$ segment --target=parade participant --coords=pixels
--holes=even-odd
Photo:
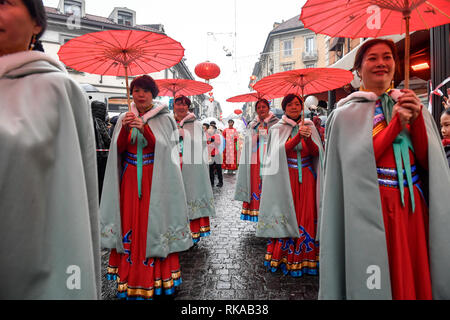
[[[0,225],[0,251],[2,255],[0,266],[0,278],[1,282],[0,299],[24,300],[31,299],[99,299],[101,292],[101,271],[96,156],[93,124],[88,98],[82,88],[68,76],[64,66],[44,53],[31,50],[42,49],[39,39],[44,32],[47,24],[44,5],[40,0],[10,0],[0,2],[0,133],[0,211],[2,221]]]
[[[222,169],[224,169],[226,173],[234,173],[237,169],[237,146],[236,144],[238,140],[238,133],[234,126],[234,122],[231,118],[228,122],[229,127],[223,130],[223,136],[225,139],[225,148],[223,154],[223,160]]]
[[[269,102],[264,99],[257,101],[255,108],[257,115],[255,119],[249,124],[247,132],[245,133],[244,142],[240,159],[234,199],[239,201],[243,201],[243,206],[240,219],[248,221],[258,222],[259,208],[262,188],[261,169],[261,164],[265,153],[269,129],[280,120],[270,111]]]
[[[326,128],[322,127],[322,121],[319,116],[314,116],[312,120],[315,126],[318,131],[322,141],[324,144],[325,136],[325,129]]]
[[[97,153],[98,184],[99,196],[99,201],[101,198],[101,196],[106,165],[109,152],[109,148],[111,140],[106,122],[107,110],[106,104],[100,101],[93,101],[91,104],[92,113],[93,117],[95,138]]]
[[[449,243],[450,207],[442,190],[450,190],[450,176],[437,128],[427,109],[422,106],[419,99],[411,89],[390,90],[398,62],[395,45],[391,40],[374,39],[364,43],[356,54],[354,68],[362,80],[362,88],[339,102],[338,107],[331,115],[327,123],[327,143],[320,231],[320,284],[319,299],[450,299],[450,278],[447,267],[450,263]]]
[[[221,137],[217,130],[216,124],[213,120],[210,124],[210,127],[207,132],[207,137],[209,137],[207,141],[208,146],[209,168],[210,180],[211,186],[214,186],[215,176],[216,171],[219,182],[217,187],[223,187],[222,160],[222,156],[220,148],[222,144]]]
[[[282,106],[285,113],[281,121],[270,129],[269,133],[266,156],[263,169],[263,180],[259,219],[255,236],[271,238],[268,243],[265,264],[273,273],[280,267],[285,274],[300,278],[303,274],[318,275],[318,245],[315,240],[317,227],[318,197],[317,190],[320,184],[317,177],[320,173],[320,160],[323,149],[319,135],[314,125],[310,120],[302,119],[303,102],[297,95],[289,94],[282,100]]]
[[[446,154],[449,166],[450,168],[450,106],[442,113],[440,121],[441,123],[441,131],[443,139],[442,141]]]
[[[209,182],[209,174],[207,154],[206,137],[201,124],[196,118],[194,114],[188,111],[192,101],[184,96],[180,96],[175,99],[174,104],[174,115],[178,128],[180,136],[180,153],[182,173],[186,194],[188,208],[189,212],[190,226],[194,243],[198,243],[201,237],[205,237],[210,235],[210,217],[215,217],[215,211],[213,191]]]
[[[106,171],[102,201],[100,208],[101,215],[102,247],[111,249],[107,279],[117,280],[119,298],[136,299],[151,299],[156,295],[173,295],[175,288],[181,284],[181,275],[178,253],[189,249],[193,244],[190,231],[185,193],[178,156],[172,157],[172,153],[178,150],[179,137],[176,123],[170,115],[168,107],[152,100],[157,97],[159,90],[154,80],[149,75],[135,78],[129,87],[134,101],[131,106],[131,111],[120,116],[113,135]]]

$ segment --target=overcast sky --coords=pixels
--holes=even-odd
[[[236,20],[235,16],[235,0],[161,0],[157,1],[127,0],[86,0],[86,13],[108,17],[114,7],[126,7],[136,11],[137,19],[137,24],[163,24],[167,35],[180,42],[185,49],[186,63],[194,76],[199,80],[194,73],[195,66],[199,63],[209,60],[219,65],[222,72],[220,77],[211,81],[215,99],[221,103],[223,109],[224,117],[241,107],[241,104],[226,103],[226,99],[232,96],[249,92],[248,84],[254,65],[257,61],[274,22],[281,22],[300,14],[301,8],[306,0],[236,0]],[[57,7],[59,0],[43,0],[46,6]],[[234,40],[235,24],[237,36],[236,51],[234,53]],[[233,57],[227,57],[225,50],[233,52]],[[207,32],[213,32],[213,36],[208,36]]]

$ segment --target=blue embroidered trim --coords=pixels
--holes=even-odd
[[[377,173],[380,174],[397,178],[398,174],[396,169],[390,168],[377,168]],[[411,173],[415,173],[417,169],[417,168],[415,165],[411,167]],[[403,174],[405,174],[405,170],[403,170]]]
[[[241,214],[241,215],[240,219],[244,221],[258,222],[258,216],[252,216],[244,214]]]
[[[137,155],[132,153],[126,152],[127,157],[131,158],[135,160],[137,160]],[[152,158],[154,157],[154,153],[150,153],[148,154],[143,154],[143,159],[147,159]]]
[[[136,166],[137,166],[137,161],[132,160],[128,158],[126,158],[125,161],[129,164]],[[147,165],[154,164],[154,159],[150,159],[152,160],[147,160],[143,161],[143,165]]]

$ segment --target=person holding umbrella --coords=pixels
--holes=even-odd
[[[447,268],[450,263],[449,243],[450,207],[446,198],[442,196],[442,190],[450,190],[450,175],[437,128],[427,109],[422,106],[419,99],[411,89],[396,90],[391,88],[398,63],[395,44],[391,40],[374,39],[364,43],[356,54],[354,68],[362,80],[362,88],[339,102],[338,107],[330,116],[327,123],[327,143],[320,234],[320,299],[450,299],[450,278]]]
[[[131,112],[121,115],[114,130],[106,171],[103,194],[100,209],[101,213],[102,243],[103,247],[111,249],[107,279],[118,281],[118,298],[137,299],[150,299],[162,295],[173,295],[176,287],[182,283],[178,253],[189,249],[193,244],[190,231],[185,192],[178,153],[173,157],[174,150],[178,150],[179,137],[176,123],[169,113],[168,107],[153,101],[158,95],[159,90],[154,80],[146,75],[134,79],[130,86],[134,103],[131,106]]]
[[[41,0],[12,0],[0,2],[0,133],[0,211],[1,215],[0,234],[0,251],[2,255],[0,266],[0,300],[28,300],[43,299],[91,300],[101,298],[101,271],[96,156],[93,124],[88,99],[83,89],[69,77],[63,65],[44,53],[39,40],[46,29],[47,19],[44,6]]]
[[[318,213],[318,190],[320,183],[321,166],[320,161],[323,149],[319,134],[311,121],[302,119],[302,110],[304,106],[302,99],[294,94],[289,94],[282,100],[282,107],[285,114],[280,122],[270,128],[262,176],[263,181],[259,215],[256,236],[270,238],[268,244],[264,263],[270,271],[275,272],[280,268],[286,274],[299,278],[305,274],[318,275],[318,262],[319,248],[316,241]]]
[[[240,220],[258,222],[259,208],[262,188],[261,169],[261,165],[263,161],[266,149],[269,129],[280,120],[270,111],[269,102],[265,99],[259,99],[255,106],[257,115],[255,119],[249,124],[248,129],[245,135],[240,159],[234,198],[239,201],[243,201],[243,205]]]
[[[174,117],[177,124],[180,136],[180,157],[184,186],[185,186],[192,238],[194,243],[198,243],[202,237],[210,236],[210,218],[215,216],[214,198],[212,188],[209,182],[207,154],[206,137],[201,124],[196,118],[194,114],[189,112],[191,104],[190,99],[184,96],[178,96],[174,101]]]

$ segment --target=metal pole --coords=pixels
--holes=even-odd
[[[330,90],[332,91],[328,91],[328,110],[331,111],[333,110],[336,103],[336,90]]]

